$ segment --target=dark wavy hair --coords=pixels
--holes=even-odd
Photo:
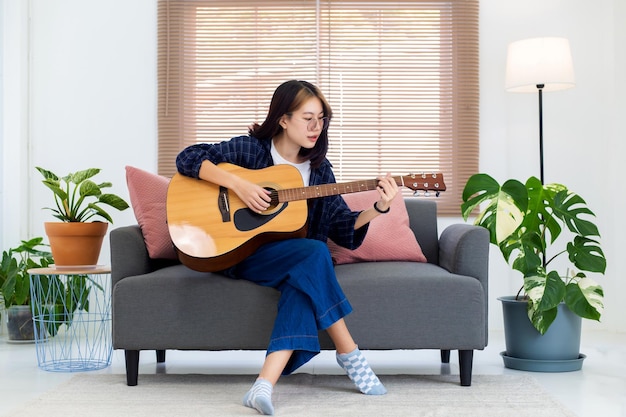
[[[269,140],[281,133],[283,129],[279,123],[282,116],[286,114],[291,114],[302,106],[304,102],[313,97],[318,98],[322,104],[324,117],[332,118],[332,109],[319,88],[309,82],[298,80],[291,80],[285,82],[278,87],[273,94],[267,116],[264,122],[260,125],[255,123],[249,130],[250,135],[262,140]],[[314,147],[310,149],[305,148],[301,148],[299,154],[302,158],[310,160],[312,168],[318,168],[323,161],[326,155],[328,148],[328,129],[324,129],[321,133]]]

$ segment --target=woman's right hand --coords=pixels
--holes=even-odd
[[[234,182],[232,189],[246,206],[254,212],[261,213],[266,210],[270,205],[271,200],[270,197],[270,191],[258,185],[240,177],[238,177]]]
[[[223,169],[206,159],[202,164],[199,173],[199,178],[228,188],[235,192],[245,205],[254,212],[260,213],[266,210],[270,205],[271,200],[269,196],[270,192],[262,187],[245,179]]]

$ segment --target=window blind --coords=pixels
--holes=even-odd
[[[272,93],[279,84],[289,79],[304,79],[319,86],[333,108],[333,118],[329,130],[330,149],[327,156],[333,165],[338,182],[367,179],[389,172],[395,175],[426,172],[442,172],[448,189],[437,201],[439,215],[459,215],[462,189],[466,180],[478,167],[478,0],[404,1],[365,0],[359,1],[209,1],[159,0],[159,173],[170,177],[175,171],[175,157],[182,148],[196,142],[217,142],[246,133],[251,122],[263,122]]]

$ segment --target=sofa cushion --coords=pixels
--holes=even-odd
[[[178,259],[171,240],[166,220],[166,201],[169,179],[131,166],[126,166],[126,178],[132,207],[137,221],[141,229],[150,258]]]
[[[406,261],[427,262],[426,258],[409,225],[408,213],[403,199],[400,195],[392,201],[389,213],[383,214],[371,221],[366,237],[360,247],[354,250],[350,250],[342,247],[329,240],[328,245],[334,263],[338,265],[347,263],[375,261]],[[373,202],[378,200],[378,190],[343,195],[344,200],[353,211],[360,211],[372,207]]]

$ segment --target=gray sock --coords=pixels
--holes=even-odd
[[[337,353],[336,357],[338,363],[347,373],[350,378],[361,392],[367,395],[379,395],[386,394],[386,389],[372,370],[367,361],[358,348],[356,348],[353,352],[342,354]]]
[[[251,388],[245,395],[243,399],[243,405],[255,409],[264,415],[274,415],[274,408],[271,399],[273,388],[272,384],[268,381],[263,379],[257,379],[253,386]]]

